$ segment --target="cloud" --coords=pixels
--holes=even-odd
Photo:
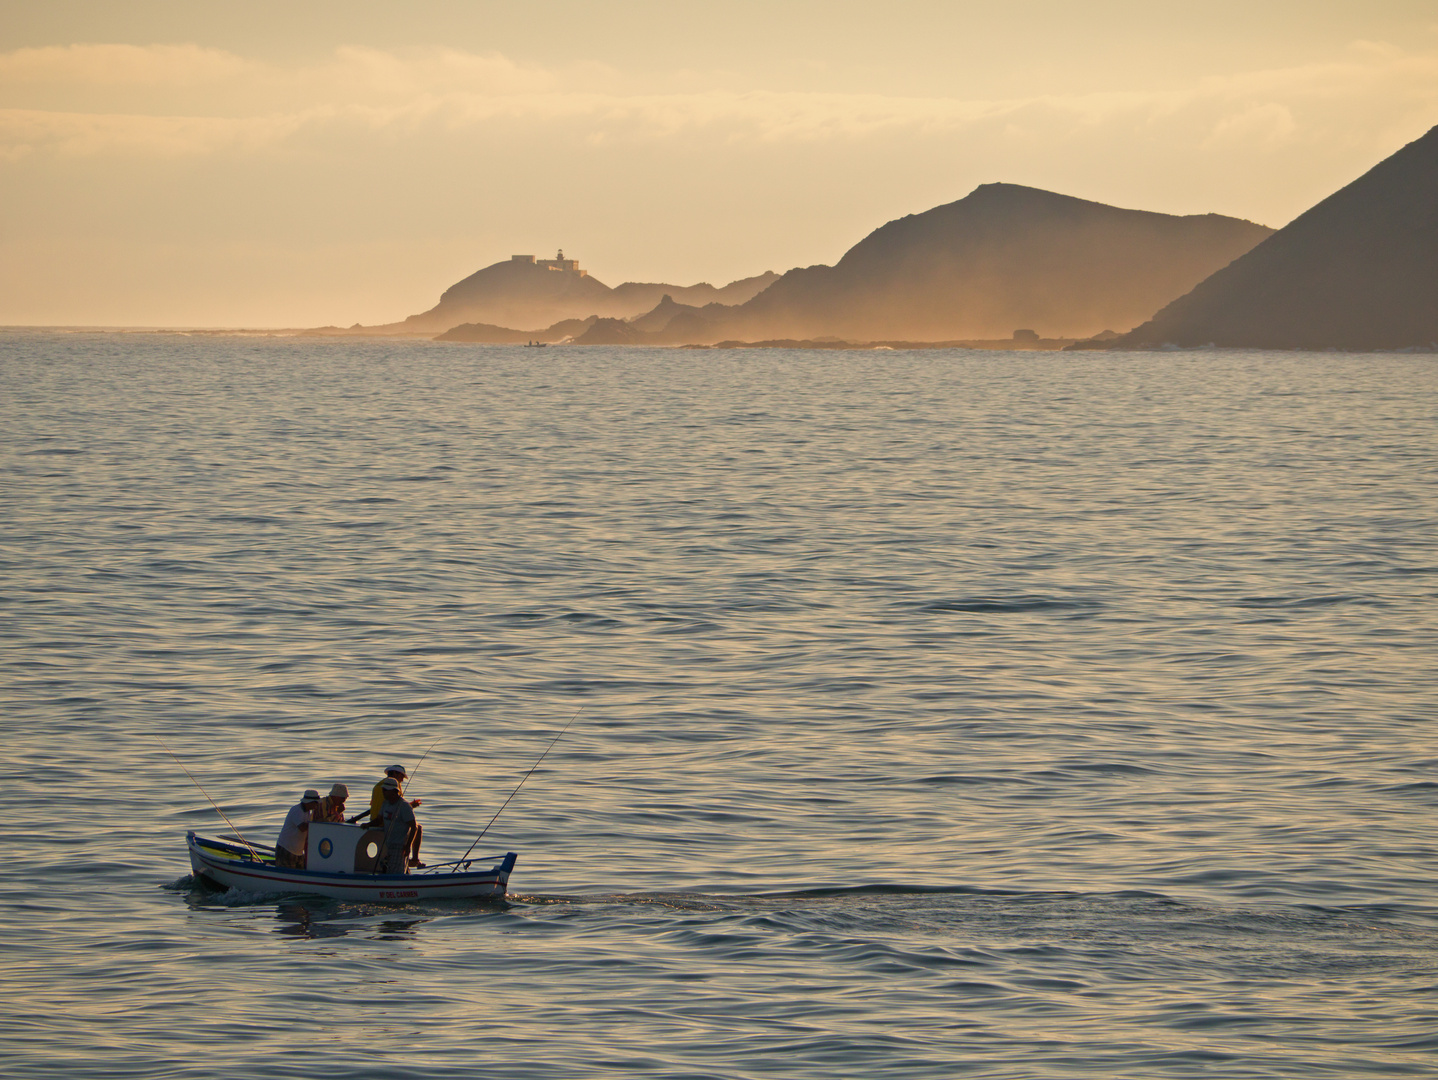
[[[92,87],[109,89],[135,86],[188,88],[252,75],[259,66],[222,50],[201,47],[195,44],[138,46],[122,44],[76,44],[65,46],[24,48],[0,55],[0,91],[22,87]]]
[[[1223,116],[1214,125],[1209,138],[1204,141],[1205,148],[1211,149],[1225,143],[1251,144],[1256,143],[1278,144],[1291,139],[1299,129],[1289,106],[1272,101],[1250,106],[1237,113]]]
[[[716,90],[661,94],[604,89],[614,74],[595,64],[583,70],[550,70],[515,62],[503,56],[437,48],[393,51],[346,46],[313,63],[281,67],[198,46],[75,45],[0,53],[0,104],[25,105],[0,109],[0,156],[155,155],[256,154],[284,147],[325,131],[403,139],[482,132],[495,124],[555,128],[590,146],[686,139],[717,145],[861,142],[878,137],[974,136],[1018,143],[1081,142],[1104,132],[1195,147],[1263,150],[1305,139],[1329,138],[1341,127],[1353,138],[1383,138],[1438,119],[1438,54],[1361,41],[1333,62],[1208,79],[1180,91],[1085,94],[989,100],[862,94]]]
[[[119,154],[170,157],[205,155],[224,152],[252,153],[281,143],[308,119],[302,115],[243,118],[121,115],[8,109],[0,110],[0,158],[14,161],[36,152],[48,152],[67,157]]]
[[[266,102],[278,97],[306,105],[352,103],[397,103],[423,95],[540,93],[561,88],[559,73],[517,63],[497,53],[473,54],[438,46],[392,52],[344,45],[319,62],[284,67],[193,44],[140,46],[113,44],[79,44],[66,46],[21,49],[0,55],[0,94],[27,91],[93,92],[105,96],[142,89],[167,89],[198,93],[201,105],[235,99]],[[584,70],[593,76],[592,64]]]

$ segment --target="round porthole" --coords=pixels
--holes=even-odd
[[[331,838],[323,838],[318,847],[319,854],[323,858],[329,858],[333,851],[333,844]]]
[[[378,846],[375,842],[371,841],[367,844],[366,851],[367,858],[373,859],[377,857],[379,851]]]

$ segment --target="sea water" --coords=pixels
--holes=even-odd
[[[1204,351],[1144,354],[520,348],[218,336],[10,332],[0,335],[0,541],[6,856],[0,866],[0,1069],[14,1077],[1330,1077],[1429,1076],[1438,1071],[1438,437],[1435,357]],[[229,833],[201,788],[246,837],[269,844],[302,789],[347,781],[357,810],[389,763],[410,768],[429,862],[461,854],[570,719],[574,721],[475,850],[520,853],[508,902],[385,907],[207,891],[189,876],[184,832]]]

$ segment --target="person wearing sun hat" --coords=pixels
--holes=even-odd
[[[384,779],[374,785],[374,791],[370,791],[370,809],[349,819],[349,825],[369,817],[371,828],[380,823],[380,818],[384,810],[384,783],[392,778],[401,795],[404,795],[404,782],[409,777],[403,765],[390,765],[384,772]],[[420,841],[424,839],[424,826],[416,822],[414,826],[414,842],[410,848],[410,866],[423,866],[420,860]],[[417,807],[424,798],[410,798],[410,808]]]
[[[388,874],[406,874],[410,866],[423,867],[417,860],[419,827],[411,805],[402,798],[399,779],[388,775],[380,784],[383,805],[374,822],[384,829],[384,856],[382,872]]]
[[[345,821],[344,813],[348,790],[346,785],[342,783],[334,783],[328,795],[321,799],[319,813],[316,820],[323,822],[341,823]]]
[[[305,864],[308,823],[317,819],[320,808],[320,797],[316,789],[307,789],[298,804],[291,808],[287,815],[275,846],[276,867],[304,869]]]
[[[395,764],[388,766],[384,771],[386,777],[374,785],[368,811],[349,819],[349,823],[356,823],[369,816],[371,825],[378,826],[381,816],[381,810],[385,801],[383,791],[384,779],[394,779],[402,794],[404,781],[408,778],[403,765]],[[409,802],[412,807],[418,807],[423,800],[416,799]]]

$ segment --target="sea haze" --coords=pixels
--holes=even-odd
[[[1434,673],[1438,668],[1438,365],[1432,355],[697,351],[443,346],[435,343],[10,332],[0,335],[0,456],[5,496],[0,604],[10,855],[0,872],[0,1066],[12,1076],[253,1077],[1033,1077],[1397,1077],[1438,1069],[1438,814]],[[572,716],[575,722],[481,843],[520,854],[509,903],[387,908],[207,892],[190,879],[183,834],[229,830],[157,739],[162,739],[246,835],[270,844],[300,790],[344,779],[361,797],[393,760],[413,768],[428,860],[460,854]]]

